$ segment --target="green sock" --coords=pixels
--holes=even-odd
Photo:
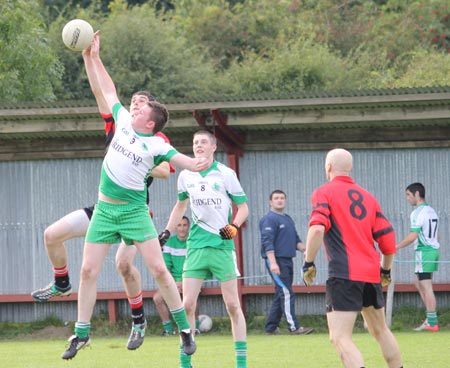
[[[179,331],[190,329],[190,327],[184,307],[180,307],[179,309],[173,310],[170,311],[177,326]]]
[[[184,345],[180,344],[180,368],[190,368],[191,366],[191,356],[184,353],[183,346]]]
[[[164,330],[170,332],[170,333],[174,332],[174,328],[171,320],[167,320],[169,321],[165,321],[162,323],[163,325]]]
[[[435,326],[438,322],[437,315],[436,311],[432,311],[434,312],[426,312],[427,319],[428,323],[431,327]]]
[[[91,325],[91,323],[89,322],[76,322],[75,325],[74,331],[76,336],[81,338],[85,338],[89,336]]]
[[[235,340],[234,345],[236,356],[236,368],[247,368],[247,342],[245,341],[236,341]]]

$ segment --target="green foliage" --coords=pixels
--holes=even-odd
[[[102,5],[100,0],[94,0],[88,8],[72,7],[68,7],[64,8],[54,21],[50,25],[48,34],[49,36],[49,43],[58,56],[64,68],[64,73],[61,79],[61,84],[54,89],[57,96],[58,100],[78,100],[93,99],[93,97],[87,78],[81,53],[70,50],[63,44],[61,37],[62,30],[65,24],[71,19],[79,18],[87,21],[93,26],[94,30],[98,29],[104,17],[100,11]]]
[[[298,21],[299,12],[297,7],[293,5],[288,1],[258,0],[250,0],[239,2],[233,2],[222,0],[205,0],[197,1],[179,0],[175,2],[175,10],[173,20],[186,36],[204,50],[211,59],[215,67],[219,69],[226,69],[234,62],[241,62],[245,60],[246,54],[253,53],[264,55],[268,50],[272,50],[283,44],[286,35],[295,37],[300,34],[294,31],[303,27]]]
[[[389,87],[398,88],[432,86],[443,86],[450,85],[450,53],[445,54],[434,50],[427,52],[424,50],[419,50],[416,52],[412,53],[409,64],[405,66],[404,71],[400,77],[392,81],[388,85]]]
[[[61,42],[61,30],[66,22],[74,17],[85,19],[102,32],[102,58],[114,81],[122,98],[127,99],[135,90],[148,89],[165,102],[223,99],[238,95],[290,95],[306,91],[379,88],[418,87],[449,84],[448,59],[450,52],[450,5],[447,0],[386,0],[368,1],[322,0],[136,0],[73,0],[67,1],[31,0],[6,0],[0,4],[0,97],[3,102],[81,99],[93,99],[85,73],[81,54],[67,49]]]
[[[273,50],[262,57],[254,53],[247,55],[245,60],[241,63],[235,63],[226,71],[223,83],[232,82],[227,86],[233,95],[244,94],[262,94],[271,92],[277,95],[290,94],[302,91],[323,90],[353,88],[364,88],[364,80],[356,65],[352,65],[350,60],[340,57],[334,53],[325,45],[316,45],[311,40],[299,39],[279,49]]]
[[[56,99],[52,89],[59,83],[62,73],[62,69],[54,51],[49,45],[42,17],[40,16],[38,3],[34,0],[27,1],[21,0],[9,0],[1,2],[0,9],[0,48],[1,52],[0,65],[0,98],[4,101],[46,101]]]
[[[121,5],[122,1],[115,1],[111,9],[111,14],[102,27],[101,33],[102,37],[101,55],[104,63],[116,84],[120,97],[128,99],[134,91],[145,89],[151,91],[161,100],[187,98],[193,99],[211,90],[214,81],[213,70],[208,64],[203,62],[202,56],[194,45],[188,43],[185,38],[178,35],[172,24],[157,17],[153,9],[146,5],[125,10]]]

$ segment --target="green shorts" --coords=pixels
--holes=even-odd
[[[149,214],[147,205],[123,204],[112,204],[107,202],[99,201],[96,205],[93,214],[86,236],[86,241],[90,243],[105,244],[115,244],[120,243],[123,238],[126,245],[132,245],[133,241],[142,242],[157,237],[157,232]]]
[[[234,250],[221,249],[212,247],[207,247],[203,248],[188,249],[183,271],[183,278],[211,279],[214,276],[218,281],[223,282],[237,278],[240,274],[237,267],[236,254]]]
[[[415,250],[415,273],[429,273],[434,272],[438,270],[439,253],[439,249],[436,249],[429,247],[425,248],[419,248]]]

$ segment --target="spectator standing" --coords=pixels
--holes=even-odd
[[[286,204],[286,194],[280,190],[274,190],[270,195],[270,210],[266,215],[262,217],[259,224],[261,236],[261,254],[265,261],[266,267],[275,285],[275,293],[266,323],[265,328],[266,333],[270,335],[279,334],[279,324],[283,315],[284,315],[289,330],[292,335],[303,335],[311,333],[315,329],[300,326],[295,314],[295,295],[292,289],[294,270],[293,260],[296,256],[296,252],[305,250],[304,244],[302,243],[296,230],[295,224],[291,217],[284,212]]]

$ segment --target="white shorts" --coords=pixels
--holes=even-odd
[[[89,226],[90,221],[86,213],[83,209],[79,209],[68,214],[61,219],[65,221],[70,225],[72,229],[72,233],[73,237],[80,237],[85,235]]]

